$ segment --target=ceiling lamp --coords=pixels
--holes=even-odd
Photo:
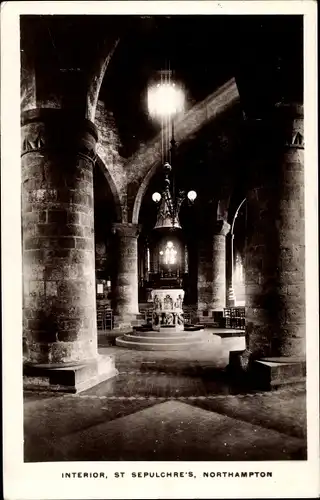
[[[164,186],[161,194],[158,192],[153,193],[152,200],[159,205],[155,229],[181,229],[179,218],[179,212],[181,204],[187,197],[190,203],[193,203],[197,196],[196,191],[189,191],[187,195],[181,190],[177,196],[171,192],[169,174],[171,174],[174,151],[176,146],[176,142],[174,136],[174,125],[173,118],[177,113],[182,111],[184,106],[184,94],[181,88],[171,81],[172,71],[166,70],[160,72],[161,77],[161,81],[148,89],[148,106],[150,115],[161,119],[161,132],[162,158],[164,173]]]
[[[175,83],[167,82],[163,82],[156,85],[148,89],[148,106],[149,112],[151,116],[158,117],[165,117],[172,116],[182,111],[184,107],[184,94],[182,90]]]

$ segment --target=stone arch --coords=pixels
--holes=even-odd
[[[239,202],[239,198],[237,201],[236,205],[234,206],[235,210],[232,210],[231,215],[231,217],[229,213],[229,222],[231,226],[231,234],[235,221],[236,217],[237,217],[239,212],[243,205],[245,205],[247,202],[247,198],[246,196],[241,198],[243,199]]]
[[[97,155],[96,162],[96,166],[101,169],[102,172],[106,179],[112,195],[113,197],[115,209],[116,216],[117,218],[116,222],[122,222],[124,218],[123,215],[123,211],[118,190],[116,185],[110,173],[102,159],[98,156]]]
[[[223,220],[227,221],[230,203],[230,193],[221,193],[220,197],[217,199],[216,210],[216,219],[219,220]]]
[[[138,223],[139,219],[140,210],[143,198],[148,188],[148,186],[152,178],[155,174],[160,165],[160,162],[156,162],[151,166],[150,170],[149,170],[141,183],[135,198],[134,203],[132,215],[132,223]]]
[[[227,304],[234,305],[244,306],[246,301],[245,282],[245,269],[246,247],[247,228],[246,223],[246,207],[247,201],[246,194],[242,190],[233,192],[230,202],[228,213],[228,222],[230,226],[230,230],[227,242],[226,267],[226,277],[228,285],[227,290]],[[236,221],[240,219],[237,225]]]
[[[86,118],[90,120],[94,123],[95,119],[96,108],[101,87],[104,78],[109,64],[119,43],[120,39],[118,38],[113,44],[111,48],[104,46],[101,52],[100,57],[97,57],[96,63],[92,70],[92,72],[90,80],[86,97]]]

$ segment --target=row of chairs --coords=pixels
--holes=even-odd
[[[244,318],[245,316],[245,308],[243,307],[226,307],[228,308],[224,308],[224,317],[235,318]]]
[[[226,328],[243,329],[245,328],[245,308],[224,308],[224,322]],[[113,311],[108,306],[104,305],[99,305],[97,308],[97,326],[98,330],[112,330],[114,325]],[[145,322],[150,324],[152,321],[152,309],[148,308],[143,313]],[[184,320],[186,324],[192,324],[192,314],[189,312],[184,312]]]
[[[225,326],[226,328],[235,329],[245,329],[245,308],[243,307],[230,307],[224,309],[224,314]]]
[[[112,330],[113,328],[113,311],[107,306],[101,305],[97,307],[97,326],[98,330]]]

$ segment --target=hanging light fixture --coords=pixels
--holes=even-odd
[[[173,117],[178,113],[183,111],[184,105],[184,94],[181,88],[175,83],[171,81],[172,70],[165,70],[160,72],[161,78],[161,82],[151,86],[148,90],[148,106],[151,116],[155,117],[161,120],[161,135],[162,157],[164,176],[164,186],[162,192],[154,192],[152,196],[152,200],[159,205],[155,229],[181,229],[179,218],[179,213],[181,205],[187,197],[191,204],[195,201],[197,194],[194,190],[188,192],[180,191],[175,197],[174,186],[172,191],[169,176],[172,170],[172,166],[176,144],[174,133],[174,124]]]
[[[170,184],[169,175],[171,171],[171,165],[167,162],[163,166],[165,175],[164,184],[164,188],[161,195],[158,201],[159,205],[156,224],[154,229],[181,229],[180,222],[178,216],[179,211],[183,198],[179,197],[175,199],[172,196],[170,190]],[[157,193],[154,193],[153,198],[154,201],[159,198],[154,196]]]
[[[148,106],[151,116],[163,118],[169,117],[174,115],[179,112],[183,111],[184,105],[184,94],[181,88],[167,80],[149,88],[148,91]],[[164,77],[166,72],[162,72]]]

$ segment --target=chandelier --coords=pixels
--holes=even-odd
[[[176,196],[173,188],[172,190],[169,176],[172,170],[172,165],[175,149],[177,144],[174,137],[174,124],[173,117],[178,113],[183,112],[184,102],[184,95],[182,89],[171,80],[172,70],[165,70],[160,72],[162,80],[148,89],[148,106],[150,114],[161,121],[161,148],[164,177],[164,184],[162,192],[153,192],[152,199],[158,206],[157,219],[155,229],[181,229],[179,218],[179,213],[181,205],[186,198],[191,205],[195,200],[197,196],[196,192],[192,190],[187,193],[181,189]]]
[[[179,213],[181,205],[186,198],[187,198],[190,203],[194,202],[197,196],[196,192],[192,190],[187,193],[184,191],[180,191],[176,197],[170,192],[170,184],[169,175],[172,169],[171,165],[167,161],[163,167],[165,179],[164,180],[164,187],[162,193],[157,192],[153,193],[152,198],[155,203],[159,204],[155,229],[181,229],[179,218]]]

